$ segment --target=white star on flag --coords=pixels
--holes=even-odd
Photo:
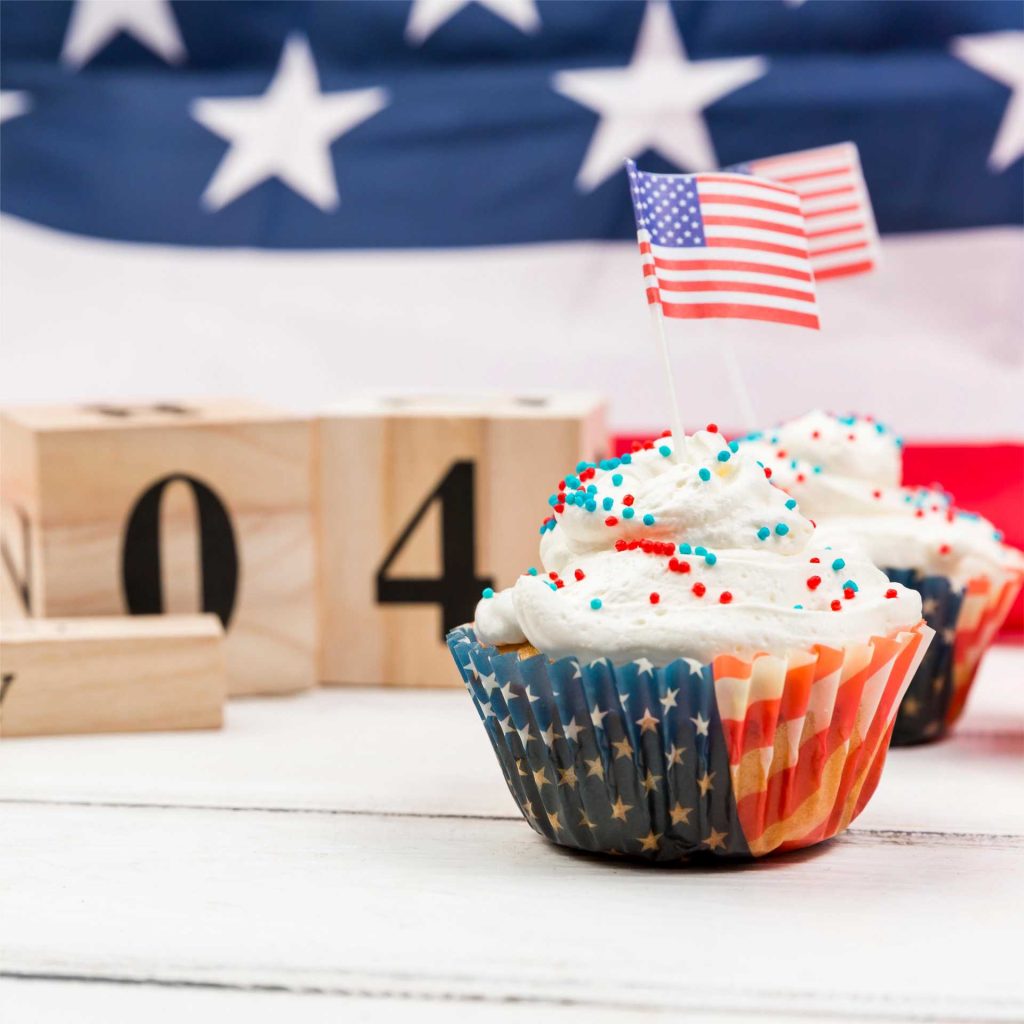
[[[768,62],[757,56],[689,61],[669,5],[660,1],[647,4],[630,65],[620,67],[567,70],[554,75],[555,90],[601,115],[575,182],[580,190],[590,192],[621,169],[625,159],[639,157],[646,149],[655,149],[683,170],[710,171],[719,165],[702,112],[717,100],[764,75]]]
[[[955,56],[977,70],[1007,86],[1011,92],[988,159],[990,169],[995,172],[1003,172],[1024,154],[1024,32],[1006,31],[959,37],[952,42],[952,51]]]
[[[641,657],[634,662],[637,667],[638,674],[653,674],[654,666],[647,658]]]
[[[697,735],[709,736],[708,729],[711,721],[703,718],[702,714],[698,712],[697,716],[690,719],[695,725]]]
[[[607,716],[610,712],[600,710],[599,706],[595,704],[590,716],[593,726],[599,728],[603,728],[603,718]]]
[[[324,212],[335,209],[340,203],[330,149],[332,142],[384,108],[388,102],[387,91],[378,87],[322,94],[314,59],[306,37],[292,36],[286,41],[275,76],[266,91],[259,97],[202,98],[192,103],[191,115],[210,131],[231,143],[202,196],[203,205],[216,212],[258,185],[274,177]]]
[[[540,29],[541,21],[534,0],[413,0],[405,30],[405,39],[411,45],[422,45],[438,28],[471,3],[476,2],[502,19],[525,33],[534,33]]]
[[[27,92],[15,90],[1,90],[0,95],[0,124],[26,113],[31,105],[29,96]]]
[[[62,62],[77,70],[85,65],[120,33],[131,35],[135,40],[170,64],[179,64],[185,61],[187,53],[169,0],[76,0],[70,16],[63,43],[61,55]]]

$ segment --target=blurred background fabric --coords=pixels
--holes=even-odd
[[[613,423],[625,430],[652,430],[668,420],[648,332],[622,161],[633,156],[648,170],[698,170],[849,139],[858,144],[883,237],[882,270],[821,288],[822,335],[751,323],[674,324],[671,336],[684,420],[744,426],[718,348],[732,341],[765,423],[817,406],[874,413],[912,438],[1017,438],[1021,427],[1024,175],[1024,7],[1015,1],[881,3],[840,0],[651,3],[524,0],[395,0],[391,2],[190,2],[183,0],[79,0],[72,2],[4,2],[1,9],[2,93],[2,401],[244,392],[311,409],[353,389],[591,388],[611,393]]]

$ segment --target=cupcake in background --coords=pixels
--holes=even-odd
[[[758,463],[711,427],[677,443],[670,435],[600,464],[581,463],[555,486],[541,530],[541,561],[504,592],[485,591],[472,625],[452,631],[448,644],[489,734],[510,790],[533,828],[554,842],[582,849],[674,861],[698,854],[753,856],[819,843],[843,830],[865,806],[879,779],[899,701],[931,639],[917,593],[889,580],[861,554],[826,550],[794,500],[770,484]]]
[[[757,432],[741,440],[742,449],[762,463],[771,480],[799,502],[802,511],[817,523],[819,539],[834,546],[856,546],[890,578],[921,593],[924,617],[937,634],[901,705],[893,736],[893,744],[912,744],[936,739],[948,731],[960,716],[982,657],[1000,629],[1024,581],[1024,555],[1003,542],[1001,533],[984,517],[955,508],[949,495],[937,489],[902,487],[902,442],[885,426],[865,417],[837,417],[817,410],[769,431]]]

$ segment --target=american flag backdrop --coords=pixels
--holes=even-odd
[[[636,276],[635,232],[622,166],[630,158],[652,173],[704,173],[774,154],[800,154],[850,140],[857,147],[880,231],[881,268],[821,284],[821,332],[788,330],[750,320],[686,321],[684,343],[673,346],[684,421],[742,427],[719,351],[727,339],[754,388],[758,419],[770,423],[818,407],[874,413],[906,435],[908,467],[932,444],[925,485],[940,475],[962,504],[990,514],[1018,544],[1020,507],[1024,173],[1024,11],[1016,0],[653,2],[564,3],[553,0],[393,0],[389,2],[236,2],[58,0],[0,3],[2,272],[0,401],[186,397],[238,391],[312,409],[355,389],[540,389],[584,386],[611,394],[613,424],[625,431],[654,431],[668,421],[668,410],[650,399],[655,362]]]
[[[639,171],[632,160],[627,165],[648,303],[659,307],[665,317],[686,319],[729,318],[765,321],[817,329],[819,325],[813,273],[799,195],[787,186],[759,178],[737,174],[658,175]]]

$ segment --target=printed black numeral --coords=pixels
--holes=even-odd
[[[226,630],[234,608],[237,594],[239,571],[236,541],[230,518],[222,500],[205,484],[196,478],[181,474],[172,474],[157,481],[140,496],[130,513],[124,537],[122,556],[122,581],[126,605],[131,614],[158,614],[163,612],[162,576],[159,531],[159,517],[161,501],[167,486],[176,480],[187,484],[192,491],[197,511],[203,611],[217,614]]]
[[[471,461],[454,462],[444,477],[418,508],[385,558],[377,573],[377,601],[382,604],[403,603],[413,604],[434,603],[442,607],[442,640],[451,629],[471,621],[482,589],[492,585],[490,579],[476,577],[475,504],[474,489],[475,467]],[[388,571],[434,501],[441,502],[441,536],[442,574],[440,578],[389,577]]]

